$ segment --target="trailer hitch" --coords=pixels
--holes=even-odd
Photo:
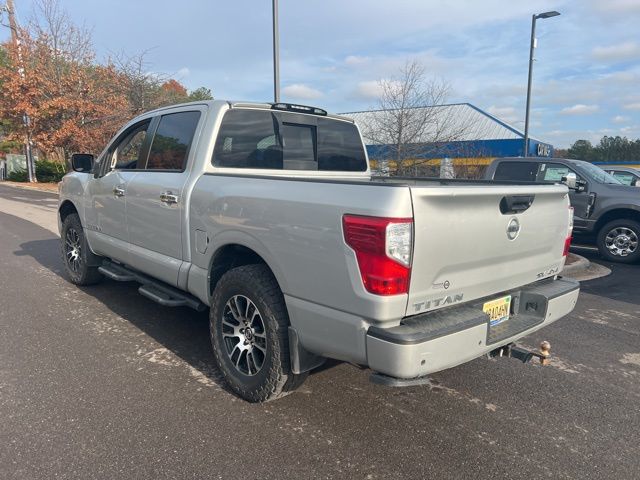
[[[550,362],[550,343],[547,341],[543,341],[540,345],[538,351],[533,351],[517,346],[513,343],[508,344],[491,351],[488,355],[492,358],[501,357],[505,357],[514,358],[523,362],[526,363],[530,361],[535,357],[539,359],[541,365],[548,365]]]

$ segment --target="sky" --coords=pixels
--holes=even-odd
[[[640,139],[640,0],[391,0],[280,0],[281,100],[317,106],[339,113],[377,108],[378,80],[393,78],[405,62],[416,60],[423,65],[428,76],[446,81],[451,87],[448,103],[469,102],[523,131],[531,21],[531,14],[557,9],[561,16],[537,21],[537,48],[535,54],[530,136],[564,149],[580,138],[596,143],[605,135]],[[272,101],[273,95],[271,0],[172,0],[61,0],[61,4],[74,21],[91,29],[99,60],[118,53],[132,54],[147,51],[149,70],[171,75],[191,90],[205,85],[218,99]],[[24,22],[33,14],[32,0],[15,0],[19,21]],[[0,41],[9,37],[8,29],[0,28]]]

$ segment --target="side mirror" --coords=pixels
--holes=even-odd
[[[86,173],[91,173],[93,169],[94,161],[94,155],[90,154],[72,154],[71,159],[72,169],[77,172]]]
[[[565,184],[568,188],[572,190],[576,190],[577,186],[577,177],[575,173],[571,172],[570,172],[566,174],[568,175],[562,177],[561,179],[561,183]]]

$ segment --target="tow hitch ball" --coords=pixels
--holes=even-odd
[[[525,363],[529,362],[533,357],[537,357],[540,361],[541,365],[548,365],[550,361],[550,344],[548,341],[544,341],[540,344],[539,351],[533,351],[520,347],[519,347],[512,343],[505,345],[494,350],[489,353],[489,356],[493,358],[498,357],[509,357],[517,359]]]

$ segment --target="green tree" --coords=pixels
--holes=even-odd
[[[592,161],[594,154],[594,150],[592,145],[590,141],[586,140],[577,140],[567,151],[567,158],[584,160],[588,161]]]
[[[213,96],[210,89],[203,87],[199,87],[189,93],[188,97],[190,101],[194,101],[213,100]]]
[[[600,141],[600,143],[594,148],[596,160],[607,161],[627,161],[640,159],[640,140],[633,141],[623,137],[617,136],[613,137],[605,136]]]

